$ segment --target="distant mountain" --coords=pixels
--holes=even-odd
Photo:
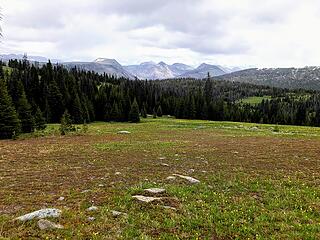
[[[140,79],[165,79],[174,78],[188,71],[193,69],[192,67],[181,63],[177,63],[170,65],[167,64],[163,62],[156,63],[152,62],[145,62],[138,65],[133,65],[125,66],[124,68],[133,75]]]
[[[193,70],[188,71],[183,74],[182,74],[178,77],[183,78],[191,78],[202,79],[207,77],[209,71],[211,77],[212,76],[220,76],[225,74],[228,72],[224,71],[221,67],[215,65],[211,65],[204,63],[197,68]]]
[[[320,67],[306,67],[302,68],[268,68],[260,69],[254,68],[235,72],[218,77],[218,79],[230,81],[249,83],[259,85],[265,85],[275,87],[294,89],[298,89],[300,88],[314,90],[320,90]]]
[[[121,64],[116,61],[115,59],[99,58],[92,62],[66,62],[62,64],[66,66],[66,67],[71,68],[76,66],[77,67],[84,70],[89,71],[93,71],[101,74],[105,73],[111,75],[119,77],[123,77],[131,79],[134,79],[134,76],[123,68]]]
[[[0,56],[0,60],[7,62],[8,61],[13,59],[22,60],[24,56],[23,54],[3,54],[1,55]],[[37,62],[44,63],[48,62],[49,59],[45,57],[39,56],[29,56],[28,54],[27,59],[32,62]],[[58,63],[62,61],[55,59],[51,59],[49,60],[53,63]]]

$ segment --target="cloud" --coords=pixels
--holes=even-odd
[[[179,60],[191,64],[198,64],[204,61],[211,63],[232,65],[287,66],[319,65],[318,58],[320,51],[318,44],[320,37],[317,30],[320,20],[318,13],[320,9],[320,4],[315,0],[300,1],[296,0],[269,1],[243,0],[230,0],[226,1],[212,0],[108,0],[58,0],[54,1],[32,0],[25,1],[17,0],[0,0],[3,14],[3,20],[1,26],[3,30],[3,37],[1,45],[2,52],[22,53],[26,52],[30,55],[34,54],[67,60],[91,60],[97,57],[106,57],[115,58],[124,63],[135,63],[146,60],[175,62]]]

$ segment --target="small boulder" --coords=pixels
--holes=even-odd
[[[38,227],[42,230],[49,229],[63,229],[64,227],[62,225],[54,223],[48,220],[44,219],[40,219],[37,223]]]
[[[88,208],[87,211],[97,211],[98,209],[98,207],[94,206],[92,206]]]
[[[63,201],[65,198],[61,196],[61,197],[58,198],[58,201]]]
[[[30,213],[16,218],[16,220],[25,221],[31,220],[35,218],[41,219],[49,217],[59,217],[61,214],[61,210],[53,208],[46,208],[48,209],[43,209],[36,211]]]
[[[162,188],[147,188],[149,189],[144,189],[144,191],[150,193],[154,194],[158,194],[166,192],[166,190]]]

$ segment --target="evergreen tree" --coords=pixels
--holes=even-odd
[[[8,93],[6,85],[3,79],[0,79],[0,138],[2,139],[11,138],[14,136],[19,134],[21,129],[21,124],[16,112],[14,108],[10,97]]]
[[[129,121],[135,123],[136,123],[140,122],[139,109],[138,103],[137,102],[135,98],[131,106],[131,109],[129,115]]]
[[[157,113],[154,107],[153,110],[153,117],[154,119],[157,118]]]
[[[34,118],[32,114],[32,111],[31,106],[28,102],[25,94],[23,90],[21,97],[20,95],[20,97],[18,102],[18,106],[17,110],[19,118],[21,121],[22,128],[22,132],[27,133],[33,132],[35,123],[34,122]]]
[[[72,124],[72,120],[70,115],[66,109],[63,115],[62,114],[61,122],[59,130],[60,130],[61,135],[65,135],[69,132],[75,131],[75,127]]]
[[[38,130],[43,130],[47,127],[46,126],[45,118],[44,118],[42,113],[39,107],[38,106],[34,116],[35,124],[35,129]]]
[[[144,103],[143,106],[141,110],[141,115],[143,118],[147,118],[147,113],[146,108]]]
[[[159,105],[157,111],[157,113],[156,113],[158,117],[162,117],[163,113],[162,115],[162,110],[161,105]]]

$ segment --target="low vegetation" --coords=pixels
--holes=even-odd
[[[86,126],[86,131],[82,131],[83,126],[76,125],[75,130],[61,137],[58,124],[50,124],[41,132],[21,135],[17,140],[0,140],[0,238],[9,239],[153,239],[320,239],[320,167],[319,156],[320,128],[226,122],[214,122],[198,120],[179,120],[163,117],[142,119],[140,124],[122,123],[93,123]],[[64,229],[39,230],[36,219],[23,223],[12,220],[16,217],[37,210],[51,207],[62,209],[62,216],[48,220],[63,225]],[[133,195],[145,194],[143,189],[152,187],[164,188],[166,192],[159,195],[163,200],[145,204],[133,199]],[[192,185],[182,179],[166,180],[174,174],[181,174],[199,179],[201,183]],[[117,216],[112,215],[113,210],[127,214]],[[92,206],[98,207],[94,212],[87,209]],[[126,135],[117,133],[125,130]]]

